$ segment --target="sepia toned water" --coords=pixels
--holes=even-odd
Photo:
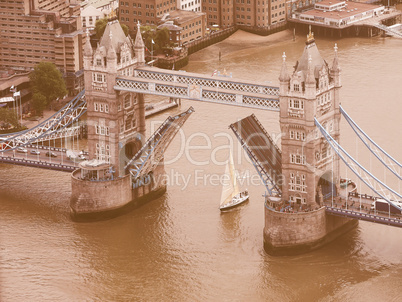
[[[263,187],[253,167],[244,154],[227,125],[254,113],[273,137],[279,137],[278,113],[183,100],[182,107],[147,120],[148,133],[169,115],[193,106],[195,110],[169,148],[165,157],[169,186],[164,196],[115,219],[89,223],[75,223],[69,218],[70,174],[0,164],[0,301],[366,301],[400,301],[402,278],[402,229],[362,222],[355,229],[323,248],[300,256],[272,257],[264,253],[262,232],[264,224]],[[352,38],[336,40],[318,38],[316,42],[323,58],[332,66],[334,42],[338,43],[339,62],[342,70],[341,104],[353,119],[381,146],[401,162],[402,98],[402,40],[377,37],[372,39]],[[277,87],[282,59],[282,52],[286,52],[289,72],[303,52],[305,35],[297,36],[294,42],[290,31],[265,38],[238,32],[229,39],[193,54],[185,70],[208,74],[224,69],[234,77],[268,82]],[[236,168],[247,177],[242,180],[250,193],[250,202],[224,214],[219,211],[221,188],[218,178],[224,173],[228,150],[233,145]],[[341,142],[351,154],[400,192],[400,185],[356,140],[350,127],[342,119]],[[343,176],[355,179],[354,175],[342,167]],[[360,184],[360,190],[371,193]],[[152,96],[145,99],[152,102]]]

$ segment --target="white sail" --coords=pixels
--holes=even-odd
[[[237,184],[234,166],[233,157],[231,151],[230,153],[229,162],[226,164],[224,182],[223,180],[222,187],[222,191],[220,205],[221,207],[225,205],[227,203],[231,202],[233,197],[234,196],[239,193],[239,189]]]

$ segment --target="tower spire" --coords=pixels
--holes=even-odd
[[[314,35],[314,34],[311,30],[311,25],[309,25],[309,34],[308,32],[307,38],[306,45],[310,44],[314,42],[315,42]]]
[[[287,71],[286,59],[286,55],[284,51],[282,56],[283,60],[282,65],[280,76],[279,79],[281,81],[289,81],[290,79],[290,77]]]
[[[334,49],[335,55],[334,53],[334,58],[331,70],[334,71],[339,71],[340,69],[339,65],[337,52],[338,50],[337,43],[335,43]]]
[[[140,29],[140,23],[138,20],[137,27],[137,33],[135,38],[134,47],[135,54],[137,61],[138,66],[142,66],[145,65],[145,47],[142,37]]]
[[[143,48],[145,46],[143,41],[140,29],[140,23],[138,20],[137,25],[137,32],[134,45],[135,48]]]
[[[89,29],[87,29],[86,32],[86,43],[84,49],[84,55],[89,57],[90,56],[92,57],[93,52],[90,41],[89,33]]]

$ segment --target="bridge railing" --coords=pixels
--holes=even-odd
[[[17,165],[41,168],[60,171],[65,172],[71,172],[78,168],[77,167],[73,165],[62,164],[58,163],[52,163],[45,161],[38,161],[27,159],[10,157],[0,156],[0,163],[5,163]]]
[[[357,212],[345,209],[336,208],[328,206],[326,206],[326,212],[329,214],[337,216],[346,217],[362,220],[378,223],[397,227],[402,227],[402,220],[398,217],[387,217],[370,214],[362,212]]]
[[[277,96],[271,96],[264,94],[260,94],[249,92],[234,91],[229,89],[204,87],[182,83],[164,82],[156,80],[147,81],[143,79],[124,77],[126,78],[121,77],[116,80],[115,90],[122,91],[130,91],[140,93],[159,95],[193,100],[246,107],[269,110],[279,111],[279,101]]]
[[[219,88],[228,90],[245,92],[263,94],[271,96],[279,96],[279,88],[272,86],[260,84],[256,84],[251,82],[238,79],[223,78],[215,77],[201,76],[197,74],[190,73],[186,74],[180,71],[170,71],[154,68],[145,67],[134,70],[134,77],[143,79],[154,80],[171,83],[178,83],[192,85],[197,85],[202,87]]]

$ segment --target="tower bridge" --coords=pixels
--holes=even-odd
[[[385,218],[377,213],[363,213],[353,208],[339,209],[327,200],[347,203],[347,197],[340,196],[340,160],[342,156],[337,152],[340,138],[340,120],[344,110],[340,107],[339,92],[342,85],[336,47],[331,68],[320,55],[313,36],[309,34],[303,54],[297,62],[293,73],[288,73],[285,53],[279,78],[280,86],[276,87],[250,81],[154,68],[145,65],[144,45],[139,29],[134,43],[124,35],[118,22],[112,20],[107,26],[98,46],[93,50],[88,39],[84,52],[85,90],[51,118],[33,129],[9,136],[0,136],[0,162],[19,164],[70,171],[75,169],[72,175],[72,185],[71,210],[74,217],[89,217],[105,213],[112,213],[133,203],[138,205],[164,193],[167,186],[159,181],[164,173],[163,154],[178,131],[193,112],[191,108],[173,117],[169,117],[149,139],[145,139],[145,109],[144,94],[157,95],[266,110],[277,111],[282,135],[280,147],[275,143],[254,114],[235,123],[230,126],[256,168],[266,187],[264,242],[267,251],[280,250],[296,246],[314,246],[330,233],[353,227],[359,219],[396,226],[402,226],[395,222],[399,216]],[[77,168],[67,162],[47,164],[51,159],[29,158],[24,154],[15,160],[16,148],[50,138],[66,137],[66,133],[75,131],[72,126],[85,111],[87,115],[88,139],[88,160]],[[389,162],[388,157],[380,154],[382,150],[355,125],[354,129],[384,164]],[[400,178],[400,164],[393,159],[389,168]],[[379,192],[374,185],[374,192],[391,204],[396,197],[388,199],[386,191]]]

